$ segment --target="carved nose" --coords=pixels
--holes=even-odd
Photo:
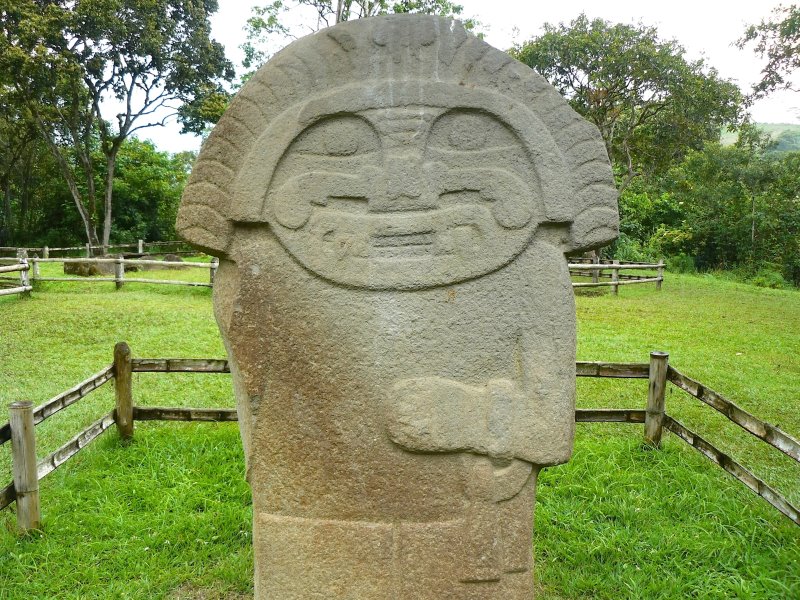
[[[426,176],[419,158],[407,155],[391,155],[387,158],[385,174],[385,193],[376,193],[370,201],[370,210],[377,212],[411,211],[432,209],[436,207],[435,198],[429,191],[429,186],[426,180]]]

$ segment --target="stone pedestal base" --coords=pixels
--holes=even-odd
[[[421,523],[388,523],[298,518],[261,513],[254,516],[254,552],[259,558],[256,564],[256,600],[286,600],[333,599],[372,600],[529,600],[533,598],[532,548],[531,543],[536,474],[534,470],[522,491],[513,498],[500,503],[470,502],[466,517],[450,521]]]

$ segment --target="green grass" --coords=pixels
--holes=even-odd
[[[12,507],[0,513],[0,600],[39,598],[166,598],[241,599],[252,594],[251,511],[236,424],[139,423],[133,444],[121,447],[115,432],[108,433],[41,483],[43,534],[17,538]],[[539,598],[800,598],[800,529],[685,444],[669,435],[661,451],[642,450],[640,425],[579,425],[573,461],[544,471],[540,477],[535,544]],[[661,293],[652,284],[621,287],[619,298],[606,294],[578,297],[579,359],[643,362],[654,348],[669,351],[671,364],[793,435],[800,436],[800,292],[768,290],[708,277],[668,275]],[[81,284],[38,284],[32,299],[0,298],[0,405],[25,398],[40,403],[110,363],[114,342],[127,340],[135,356],[221,357],[225,354],[213,319],[209,289],[128,284],[118,292],[111,283]],[[800,504],[800,466],[716,415],[714,411],[673,388],[667,399],[667,411],[761,475],[796,504]],[[233,406],[230,378],[224,375],[183,374],[134,374],[135,401],[143,405]],[[37,427],[40,456],[52,450],[114,405],[109,385]],[[578,406],[642,408],[646,395],[646,381],[580,379]],[[0,448],[0,485],[10,479],[8,443]],[[160,272],[166,278],[208,277],[205,270]]]

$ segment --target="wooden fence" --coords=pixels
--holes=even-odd
[[[16,294],[29,295],[32,289],[29,279],[30,266],[25,258],[19,258],[18,263],[4,266],[0,265],[0,296]],[[16,276],[9,275],[16,272]]]
[[[213,257],[209,263],[201,262],[192,262],[162,261],[126,258],[121,255],[115,258],[40,258],[35,256],[27,260],[32,272],[30,281],[70,282],[96,283],[101,282],[113,282],[119,290],[126,282],[139,283],[182,285],[200,287],[212,287],[219,262],[219,258]],[[664,279],[664,263],[653,264],[625,263],[614,261],[610,263],[569,263],[570,274],[574,276],[591,276],[597,281],[589,282],[572,282],[573,288],[607,286],[611,286],[613,294],[617,296],[619,285],[655,282],[659,290]],[[210,268],[209,283],[125,277],[126,265],[135,267],[140,266],[160,266],[166,268]],[[41,277],[40,268],[41,263],[85,264],[89,265],[114,264],[114,277]],[[657,275],[653,277],[620,274],[620,270],[657,269]],[[19,270],[20,266],[16,265],[12,268],[0,266],[0,273]],[[20,293],[20,289],[6,292],[0,289],[0,296],[4,293]],[[30,284],[26,282],[24,292],[30,292]],[[603,277],[610,277],[611,281],[599,281]],[[25,259],[0,259],[0,261],[21,260]]]
[[[126,251],[137,255],[170,253],[175,254],[194,254],[198,252],[181,240],[172,241],[150,242],[140,239],[136,243],[120,244],[111,244],[107,246],[93,246],[87,243],[81,246],[65,247],[10,247],[0,246],[0,257],[16,257],[21,253],[27,255],[37,253],[43,258],[50,258],[52,253],[57,253],[66,256],[82,253],[87,257],[93,257],[98,250],[102,254],[110,254],[113,250]]]
[[[210,262],[174,261],[167,261],[136,259],[128,259],[121,256],[115,258],[36,258],[23,259],[31,272],[29,282],[45,281],[50,282],[115,283],[117,289],[122,288],[125,283],[135,283],[181,285],[197,287],[212,287],[219,261],[215,256]],[[138,267],[140,266],[154,266],[177,269],[186,268],[200,268],[209,270],[209,282],[204,282],[157,279],[137,277],[126,277],[126,267]],[[113,276],[105,277],[79,277],[42,277],[40,267],[41,263],[53,263],[99,265],[113,265]],[[0,273],[8,267],[0,267]],[[33,288],[28,285],[28,291]]]
[[[0,491],[0,510],[16,500],[18,525],[22,532],[40,527],[39,480],[48,475],[115,424],[122,441],[133,437],[135,421],[194,421],[217,422],[237,420],[237,410],[166,407],[140,407],[134,405],[132,396],[133,372],[166,373],[230,373],[228,361],[216,359],[133,359],[128,345],[123,342],[115,346],[113,363],[72,388],[34,408],[31,402],[16,402],[9,406],[9,422],[0,427],[0,445],[11,440],[13,481]],[[576,409],[575,420],[580,423],[624,423],[644,425],[644,443],[659,449],[664,431],[672,432],[746,486],[795,523],[800,526],[800,511],[748,469],[667,414],[665,407],[665,393],[668,385],[672,384],[713,408],[754,436],[800,463],[800,442],[786,433],[754,416],[700,383],[684,375],[668,364],[668,353],[652,352],[649,363],[578,362],[575,369],[578,377],[649,379],[646,409]],[[115,379],[115,407],[52,453],[37,462],[35,427],[54,414],[74,404],[112,379]]]
[[[596,256],[589,258],[570,258],[569,268],[571,276],[586,277],[592,277],[592,282],[573,282],[574,288],[611,286],[613,295],[618,295],[620,285],[655,283],[656,289],[660,291],[664,277],[665,264],[663,259],[655,264],[613,260],[601,260]],[[644,275],[620,273],[626,270],[656,270],[656,275]],[[608,279],[608,281],[601,281],[601,279]]]

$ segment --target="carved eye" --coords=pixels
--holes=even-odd
[[[449,125],[448,143],[455,149],[474,150],[484,147],[487,137],[487,131],[481,124],[482,119],[476,115],[463,115],[459,118],[454,118]]]
[[[500,121],[492,115],[473,110],[453,110],[441,116],[433,125],[428,140],[429,147],[445,150],[456,151],[475,151],[506,147],[519,144],[514,134]]]
[[[380,149],[379,140],[376,132],[368,122],[362,118],[350,115],[334,115],[319,121],[307,129],[295,140],[293,150],[303,153],[336,157],[344,157],[372,152]]]

